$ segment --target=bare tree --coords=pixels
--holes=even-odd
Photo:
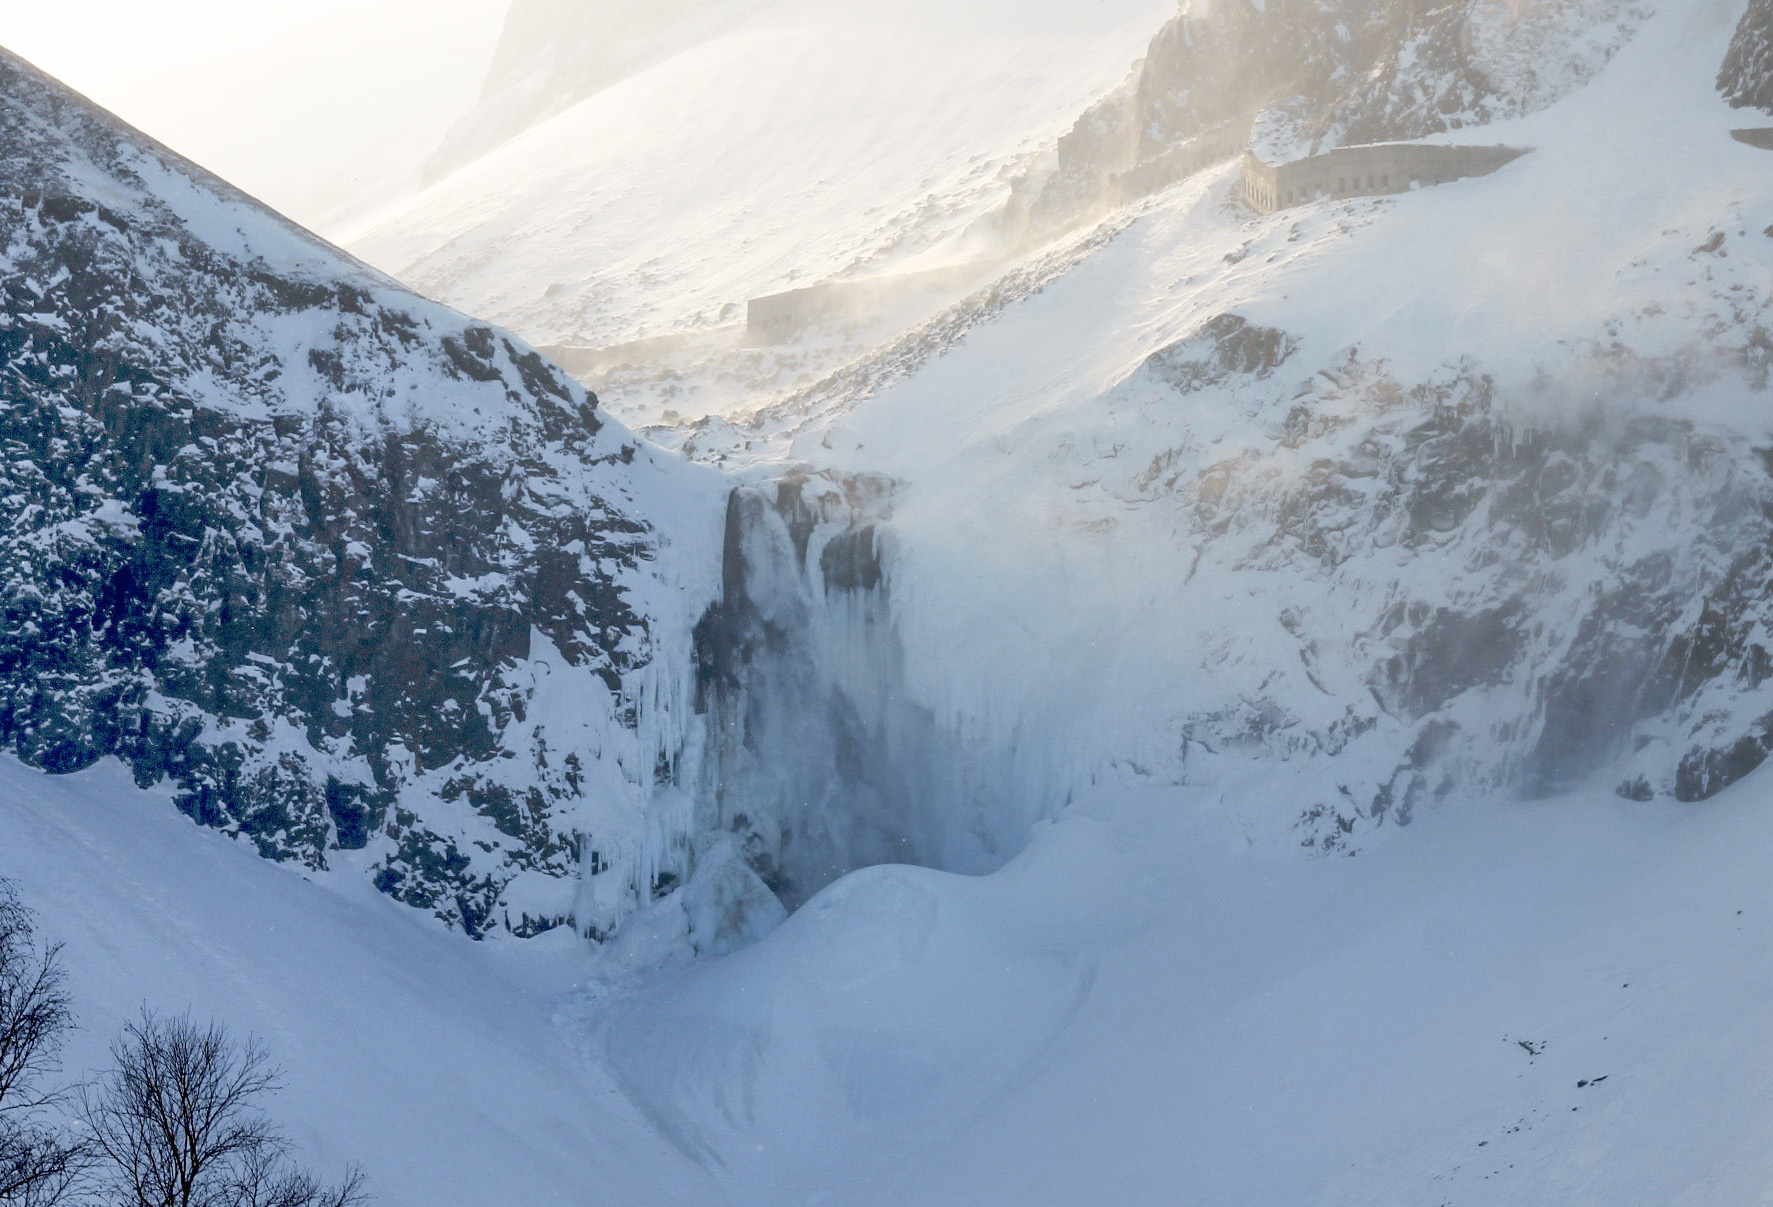
[[[44,1112],[57,1105],[63,1094],[43,1087],[44,1079],[58,1070],[60,1049],[74,1021],[59,957],[60,946],[37,941],[32,913],[20,902],[14,884],[0,879],[0,1205],[7,1207],[51,1207],[70,1198],[87,1163],[85,1146],[44,1121]]]
[[[112,1045],[113,1068],[101,1083],[82,1092],[82,1110],[101,1168],[100,1179],[115,1207],[352,1207],[365,1201],[362,1174],[353,1167],[339,1186],[326,1186],[291,1161],[289,1145],[261,1109],[259,1101],[281,1087],[281,1077],[256,1039],[234,1040],[220,1024],[198,1025],[187,1015],[165,1018],[145,1011]]]
[[[88,1166],[84,1149],[62,1132],[39,1123],[10,1121],[0,1125],[0,1203],[8,1207],[52,1207],[74,1200]]]

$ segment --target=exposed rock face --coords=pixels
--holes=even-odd
[[[690,682],[686,629],[715,576],[661,555],[669,540],[713,542],[724,489],[712,475],[668,460],[599,415],[589,394],[512,338],[415,297],[300,231],[0,51],[0,491],[6,521],[0,542],[0,744],[57,773],[116,755],[146,784],[170,781],[180,808],[201,823],[249,837],[266,856],[314,867],[361,866],[382,890],[477,935],[498,927],[527,935],[571,919],[597,930],[643,895],[666,846],[635,839],[659,781],[670,779],[683,742],[668,714]],[[582,892],[580,858],[626,887]]]
[[[1021,182],[1011,216],[1041,229],[1066,224],[1101,202],[1116,179],[1186,141],[1260,114],[1258,137],[1275,144],[1270,154],[1313,153],[1346,144],[1409,139],[1514,116],[1543,107],[1587,81],[1627,41],[1645,14],[1627,0],[1568,0],[1522,7],[1497,0],[1458,0],[1426,5],[1403,0],[1366,0],[1333,4],[1318,0],[1222,0],[1179,15],[1155,36],[1145,59],[1127,85],[1086,113],[1059,145],[1057,166],[1050,175]]]
[[[1157,458],[1119,488],[1124,499],[1182,507],[1203,571],[1312,586],[1268,599],[1298,656],[1261,655],[1273,672],[1262,694],[1203,707],[1184,725],[1186,775],[1212,782],[1216,767],[1252,758],[1316,769],[1296,782],[1321,796],[1302,821],[1305,842],[1335,850],[1360,826],[1408,822],[1416,807],[1461,788],[1555,792],[1617,767],[1623,796],[1703,800],[1756,768],[1773,748],[1773,460],[1750,440],[1647,409],[1635,418],[1574,413],[1563,422],[1517,427],[1486,374],[1468,362],[1412,384],[1354,353],[1289,394],[1296,345],[1286,335],[1224,315],[1181,344],[1156,354],[1126,388],[1160,397],[1222,386],[1273,397],[1277,420],[1272,446],[1204,464],[1187,448]],[[1613,355],[1597,395],[1617,399],[1659,379],[1678,390],[1688,369]],[[1743,361],[1718,373],[1748,373],[1747,389],[1765,389],[1764,369],[1749,346]]]
[[[1720,91],[1734,107],[1757,109],[1773,115],[1773,0],[1750,0],[1722,64],[1717,83]]]

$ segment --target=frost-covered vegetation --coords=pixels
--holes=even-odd
[[[0,880],[0,1203],[13,1207],[349,1207],[365,1203],[363,1174],[353,1169],[336,1187],[327,1185],[292,1161],[291,1146],[264,1111],[264,1101],[280,1088],[281,1076],[257,1039],[236,1040],[220,1023],[198,1024],[189,1015],[165,1016],[146,1011],[125,1026],[111,1046],[111,1064],[96,1080],[70,1083],[61,1079],[60,1057],[78,1015],[61,962],[61,945],[40,939],[33,914],[11,881]]]

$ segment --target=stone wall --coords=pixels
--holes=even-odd
[[[987,261],[910,273],[848,281],[830,282],[753,299],[747,303],[747,338],[754,344],[766,345],[786,342],[801,331],[813,325],[866,315],[896,302],[922,294],[935,294],[966,289],[990,272],[997,262]]]
[[[1235,117],[1206,133],[1186,141],[1113,177],[1112,183],[1114,198],[1123,203],[1161,191],[1207,168],[1235,157],[1248,143],[1255,114],[1250,112]]]
[[[1282,164],[1268,164],[1249,151],[1245,156],[1244,197],[1248,204],[1264,214],[1317,199],[1392,194],[1492,173],[1525,153],[1525,149],[1502,146],[1447,146],[1405,143],[1382,143],[1338,148],[1327,153]]]

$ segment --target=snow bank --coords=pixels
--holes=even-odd
[[[766,941],[726,959],[662,974],[625,994],[584,1000],[584,1035],[664,1134],[709,1165],[734,1203],[1065,1204],[1119,1202],[1382,1205],[1754,1201],[1773,1172],[1761,1138],[1772,1119],[1765,1012],[1773,903],[1762,869],[1773,839],[1763,780],[1699,809],[1583,798],[1437,814],[1385,850],[1357,860],[1279,861],[1227,843],[1201,793],[1114,788],[1084,798],[1002,872],[977,880],[898,866],[855,873],[818,896]]]
[[[236,1032],[260,1035],[289,1082],[271,1106],[307,1160],[328,1171],[357,1160],[367,1169],[377,1203],[418,1207],[523,1202],[568,1207],[586,1202],[707,1204],[717,1197],[706,1176],[657,1138],[596,1068],[580,1064],[550,1026],[552,1003],[585,970],[586,952],[573,937],[471,944],[379,894],[353,874],[305,878],[177,815],[166,795],[141,792],[115,762],[63,778],[45,776],[6,758],[0,761],[0,875],[18,882],[24,900],[39,912],[45,937],[61,942],[81,1027],[66,1064],[75,1077],[103,1065],[110,1036],[142,1006],[218,1018]]]

